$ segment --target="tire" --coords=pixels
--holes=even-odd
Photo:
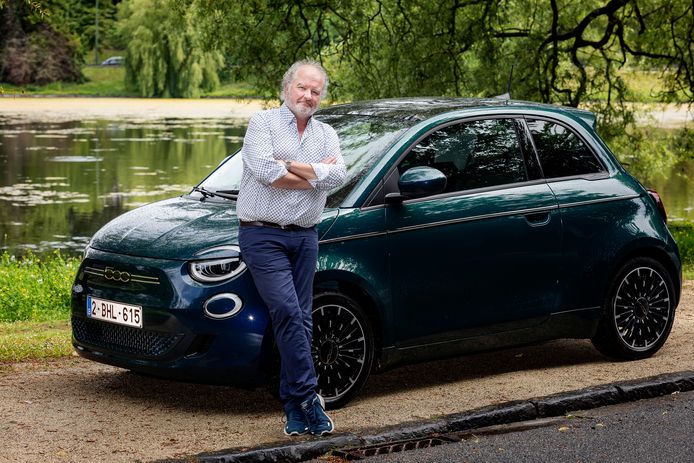
[[[320,293],[314,298],[313,321],[313,335],[312,354],[318,378],[318,392],[324,398],[327,409],[340,408],[350,401],[363,387],[370,373],[374,355],[374,340],[373,331],[368,316],[356,301],[340,293]]]
[[[595,347],[602,353],[608,356],[624,360],[632,360],[650,357],[660,349],[667,339],[671,330],[675,314],[675,289],[671,275],[657,260],[641,257],[628,261],[616,274],[610,286],[604,305],[604,316],[600,323],[597,334],[592,340]]]

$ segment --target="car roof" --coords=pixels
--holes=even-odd
[[[520,109],[542,110],[550,112],[566,114],[582,119],[590,126],[594,128],[596,121],[595,115],[589,111],[577,108],[502,98],[489,98],[485,99],[471,98],[435,97],[416,97],[414,98],[400,98],[360,101],[328,107],[320,111],[320,115],[355,115],[380,117],[412,121],[421,121],[444,113],[469,109],[514,107]]]

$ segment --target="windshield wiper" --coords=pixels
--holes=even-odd
[[[237,189],[232,189],[228,190],[217,190],[216,193],[226,194],[230,196],[228,197],[233,197],[233,199],[237,199],[238,198],[239,190]]]
[[[208,190],[203,187],[199,187],[195,186],[197,187],[193,187],[193,191],[201,193],[203,197],[201,200],[203,200],[207,198],[216,196],[219,197],[232,200],[236,200],[238,195],[238,190],[228,190],[214,191]],[[225,194],[227,193],[231,193],[235,191],[235,194]]]

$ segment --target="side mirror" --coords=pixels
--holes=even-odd
[[[399,177],[398,186],[400,193],[391,193],[386,196],[386,203],[397,203],[406,199],[422,197],[440,193],[445,189],[447,182],[446,176],[440,171],[435,168],[424,166],[410,168]]]

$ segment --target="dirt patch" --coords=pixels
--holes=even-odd
[[[266,102],[259,100],[220,98],[198,99],[174,99],[63,97],[19,97],[8,96],[0,98],[0,115],[21,121],[50,121],[55,122],[94,119],[127,119],[135,122],[168,118],[187,119],[235,119],[247,121],[257,110],[280,104],[277,100]],[[686,105],[664,104],[635,104],[631,107],[636,111],[637,121],[640,125],[647,125],[670,128],[684,127],[694,122],[694,109]]]
[[[256,111],[264,109],[265,103],[259,100],[227,99],[156,99],[134,98],[85,98],[25,97],[19,98],[5,97],[0,99],[0,116],[5,116],[21,121],[47,121],[58,122],[94,119],[127,119],[133,121],[143,121],[169,118],[186,119],[238,119],[247,121]]]
[[[282,434],[281,406],[265,390],[247,391],[231,387],[188,384],[150,378],[76,358],[48,363],[23,363],[4,365],[0,370],[0,431],[4,439],[0,461],[132,462],[178,457],[223,449],[255,446],[265,443],[290,440]],[[587,341],[565,340],[401,368],[371,378],[359,398],[345,408],[332,413],[338,432],[361,432],[371,428],[430,418],[512,400],[519,400],[596,385],[678,371],[694,370],[694,282],[688,281],[685,286],[672,333],[664,348],[652,358],[636,362],[612,362],[598,354]]]

